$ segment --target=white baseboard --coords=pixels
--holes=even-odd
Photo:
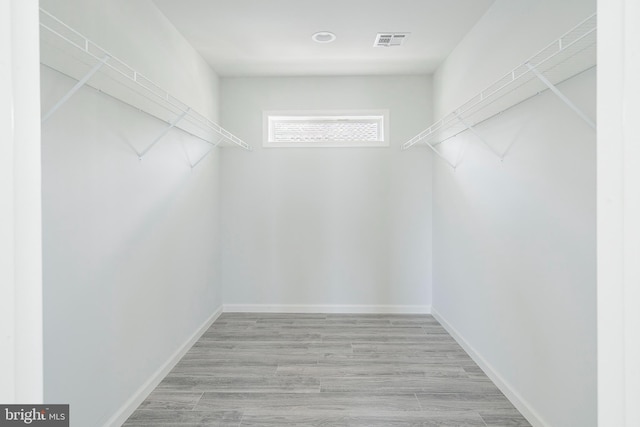
[[[534,427],[551,427],[532,406],[532,405],[519,394],[510,383],[505,380],[498,372],[447,320],[434,308],[431,313],[435,318],[470,356],[508,399]]]
[[[362,314],[366,313],[371,314],[430,314],[431,310],[431,306],[427,305],[309,305],[287,304],[282,305],[276,304],[225,304],[223,307],[224,312],[244,313],[345,313]]]
[[[197,329],[175,353],[145,382],[123,406],[105,423],[104,427],[120,427],[166,376],[209,327],[214,323],[223,312],[222,306],[220,307]]]

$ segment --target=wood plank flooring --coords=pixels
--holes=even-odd
[[[210,328],[125,423],[126,427],[156,426],[283,427],[289,426],[314,427],[342,426],[365,427],[474,426],[492,427],[531,426],[442,327],[429,315],[272,314],[240,314],[224,313]]]

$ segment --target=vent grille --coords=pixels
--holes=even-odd
[[[373,46],[376,47],[390,47],[401,46],[409,35],[411,33],[378,33]]]
[[[297,115],[282,115],[265,112],[265,146],[278,147],[330,147],[353,146],[385,146],[389,144],[385,137],[385,112],[369,110],[363,114],[350,114],[345,111],[333,113],[329,112],[306,112],[313,114]]]
[[[380,120],[365,118],[357,118],[350,120],[315,120],[311,119],[301,120],[288,120],[274,121],[273,136],[273,142],[293,142],[297,143],[326,142],[379,141],[381,138],[381,125]]]

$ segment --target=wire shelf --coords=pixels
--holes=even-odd
[[[536,71],[554,85],[558,84],[596,65],[597,17],[593,14],[561,37],[547,46],[539,52],[447,115],[402,145],[402,149],[406,150],[419,143],[427,144],[432,148],[480,123],[489,119],[547,89],[547,85],[536,75]]]
[[[41,63],[79,81],[85,76],[92,76],[86,81],[87,85],[136,108],[169,124],[179,116],[184,115],[183,119],[173,126],[182,130],[215,146],[236,146],[251,151],[251,146],[210,119],[194,110],[143,75],[45,10],[40,7],[40,23]],[[99,67],[99,71],[92,75],[91,70]]]

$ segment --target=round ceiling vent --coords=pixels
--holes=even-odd
[[[316,33],[312,35],[312,40],[313,40],[318,43],[328,43],[333,42],[336,38],[335,34],[332,33],[327,31],[322,31]]]

